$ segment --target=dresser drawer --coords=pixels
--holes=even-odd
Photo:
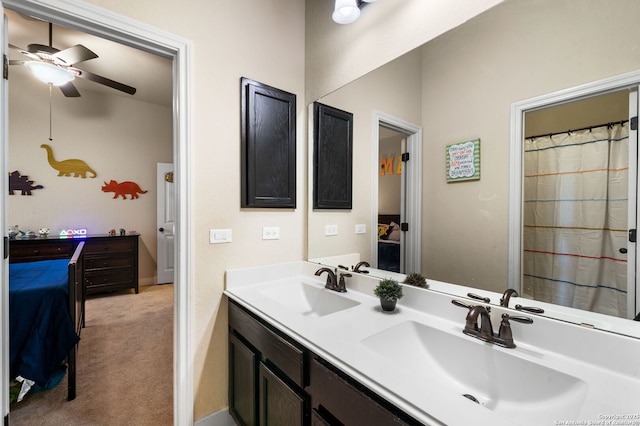
[[[107,239],[104,239],[96,241],[89,241],[85,246],[85,254],[98,253],[125,252],[130,252],[134,250],[135,244],[135,240],[127,238],[128,239],[117,239],[111,240]]]
[[[103,285],[120,284],[130,284],[134,282],[134,268],[115,268],[113,269],[95,271],[85,271],[85,282],[87,287]]]
[[[135,259],[129,253],[124,255],[98,256],[86,256],[84,260],[84,266],[86,272],[93,269],[98,269],[120,267],[130,267],[135,265]]]
[[[13,259],[11,260],[25,259],[29,259],[41,257],[45,257],[50,259],[55,258],[71,258],[71,244],[52,241],[53,242],[40,243],[24,244],[16,245],[10,242],[10,255]]]

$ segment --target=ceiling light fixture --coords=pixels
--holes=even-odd
[[[336,0],[335,5],[334,11],[332,15],[332,19],[337,23],[342,24],[347,24],[353,22],[358,18],[360,14],[360,10],[357,5],[356,0]]]
[[[40,81],[57,86],[61,86],[73,80],[74,76],[72,72],[58,66],[49,63],[37,61],[29,61],[24,64]]]
[[[343,24],[353,23],[360,15],[360,9],[369,3],[373,3],[379,0],[336,0],[333,15],[332,13],[332,18],[336,23]]]

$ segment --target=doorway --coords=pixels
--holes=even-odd
[[[512,106],[511,173],[509,249],[509,286],[536,300],[632,319],[637,311],[636,271],[637,257],[636,243],[630,237],[635,233],[637,218],[637,130],[628,124],[637,116],[639,73],[632,73],[518,103]]]
[[[373,180],[372,213],[371,224],[379,223],[379,214],[380,196],[378,192],[381,181],[381,159],[379,154],[381,149],[381,139],[387,139],[383,136],[394,134],[400,139],[404,139],[404,148],[400,154],[405,154],[405,161],[401,162],[401,191],[400,203],[398,212],[402,223],[406,223],[400,231],[400,251],[398,256],[402,261],[402,273],[421,273],[421,244],[420,239],[421,231],[422,181],[422,128],[397,117],[381,112],[374,112],[373,128]],[[375,267],[378,267],[377,261],[379,256],[379,232],[372,232],[372,257]],[[395,173],[398,167],[397,156],[394,161]]]
[[[189,248],[190,206],[188,195],[189,177],[187,172],[191,159],[188,149],[190,136],[188,125],[190,112],[188,106],[189,91],[190,45],[186,40],[141,24],[136,24],[130,19],[91,5],[74,3],[53,6],[30,0],[9,0],[0,4],[4,8],[85,32],[172,59],[174,64],[173,83],[173,146],[176,181],[175,196],[176,225],[175,236],[176,246],[174,284],[174,424],[191,424],[193,420],[193,378],[190,373],[191,347],[191,326],[189,318],[190,282],[189,259],[192,253]],[[2,382],[8,384],[8,335],[7,330],[8,306],[7,297],[3,297],[1,307],[3,323],[2,354]],[[7,421],[9,412],[7,390],[3,385],[0,391],[3,418]],[[7,280],[8,270],[5,260],[0,267],[2,277],[2,294],[6,296],[8,292]],[[2,122],[6,125],[6,81],[2,93]],[[6,232],[6,195],[1,197],[2,225]],[[3,27],[0,36],[3,53],[7,54],[6,32]],[[4,124],[1,144],[3,152],[7,153],[7,139],[6,128]],[[7,177],[6,155],[0,173]]]

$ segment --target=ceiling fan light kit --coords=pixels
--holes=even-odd
[[[136,88],[75,67],[78,63],[98,58],[97,54],[80,44],[61,50],[54,48],[52,44],[53,34],[53,24],[48,22],[49,32],[49,45],[35,44],[29,44],[26,50],[9,43],[9,47],[28,57],[29,61],[17,60],[10,60],[9,65],[24,64],[39,80],[48,84],[58,86],[65,97],[79,97],[80,94],[72,82],[76,77],[104,85],[131,95],[135,94]]]
[[[55,86],[61,86],[73,80],[74,76],[70,71],[55,65],[44,62],[34,61],[26,61],[24,64],[32,73],[36,78],[45,83],[54,85]]]

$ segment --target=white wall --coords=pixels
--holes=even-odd
[[[141,286],[156,283],[156,162],[172,162],[172,112],[170,108],[123,97],[82,90],[80,98],[65,98],[56,87],[52,93],[52,141],[49,140],[49,87],[28,75],[25,67],[11,67],[11,76],[9,83],[9,172],[17,170],[45,188],[32,191],[32,196],[24,196],[17,193],[8,197],[8,221],[10,225],[18,225],[23,231],[49,228],[53,236],[63,229],[86,228],[89,234],[106,234],[112,229],[140,232],[139,276]],[[55,160],[82,159],[97,173],[97,178],[81,178],[58,176],[58,172],[48,164],[46,150],[40,147],[44,144],[51,145]],[[147,193],[134,200],[113,199],[114,193],[103,193],[102,186],[111,180],[136,182]]]

